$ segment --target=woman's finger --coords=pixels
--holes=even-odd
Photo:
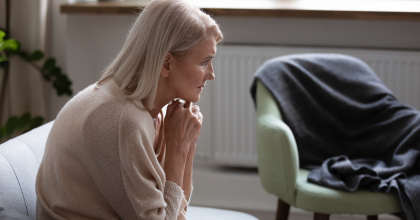
[[[191,110],[193,109],[191,109],[192,105],[191,102],[187,102],[189,101],[185,102],[184,107],[185,108]]]
[[[192,112],[194,116],[198,118],[199,108],[198,106],[193,106],[192,108]]]
[[[176,106],[178,106],[177,100],[176,102],[174,99],[170,105],[168,105],[165,118],[169,118],[172,114],[174,109],[175,109]]]
[[[198,118],[201,123],[203,122],[203,116],[201,112],[198,113]]]
[[[176,101],[178,105],[179,106],[183,107],[184,105],[184,103],[185,101],[178,99]]]

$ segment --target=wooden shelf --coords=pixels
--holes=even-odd
[[[387,20],[410,21],[420,21],[420,0],[189,0],[194,4],[201,8],[207,13],[214,16],[232,16],[255,17],[272,17],[297,18],[345,19],[362,20]],[[149,0],[140,0],[136,2],[82,2],[70,4],[63,4],[61,7],[61,13],[72,14],[138,14],[147,4]]]

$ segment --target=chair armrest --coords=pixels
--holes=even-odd
[[[260,178],[263,186],[268,192],[273,194],[289,204],[293,205],[295,201],[295,187],[298,175],[299,165],[299,160],[297,146],[292,132],[288,126],[282,121],[280,112],[274,99],[264,85],[259,82],[257,84],[257,112],[258,116],[257,125],[257,142],[258,164]]]

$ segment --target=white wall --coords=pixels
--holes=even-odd
[[[310,46],[335,47],[373,48],[420,50],[420,22],[339,20],[317,19],[256,18],[234,17],[215,17],[225,35],[224,44],[249,44]],[[53,33],[57,33],[53,42],[53,48],[63,49],[67,48],[66,54],[59,50],[53,50],[58,58],[65,57],[67,63],[62,64],[67,67],[67,72],[74,82],[73,90],[79,91],[97,80],[101,72],[117,53],[122,46],[130,25],[135,20],[135,15],[62,15],[55,12],[55,17],[61,25],[54,25]],[[57,112],[62,103],[52,102],[52,112]],[[67,33],[63,34],[66,30],[62,25],[67,25]],[[61,22],[67,18],[67,23]]]
[[[224,44],[247,44],[282,45],[330,47],[375,48],[420,50],[420,22],[372,21],[342,20],[312,19],[261,18],[229,17],[215,17],[225,35]],[[66,60],[67,72],[74,83],[73,88],[76,93],[97,80],[103,70],[116,55],[123,44],[129,28],[136,16],[132,15],[114,15],[72,14],[67,16],[67,31],[65,43],[67,49],[66,54]],[[204,123],[198,144],[203,147],[197,150],[197,157],[205,160],[212,150],[209,123]],[[202,93],[202,100],[198,103],[201,107],[205,120],[211,120],[213,113],[210,105],[209,88]],[[52,101],[53,112],[57,112],[62,104]]]
[[[234,17],[215,17],[226,36],[225,43],[255,44],[295,45],[306,46],[312,46],[376,48],[413,49],[420,50],[420,22],[386,21],[370,21],[337,19],[333,20],[329,19],[298,19],[276,18],[256,18]]]
[[[350,20],[310,19],[264,18],[230,17],[220,17],[214,17],[220,25],[225,36],[224,44],[253,44],[307,46],[341,47],[403,49],[412,50],[420,50],[420,22],[400,21],[372,21]],[[93,82],[99,77],[100,73],[121,48],[130,25],[135,17],[128,15],[69,15],[60,13],[60,5],[67,2],[67,0],[51,0],[51,34],[50,51],[52,56],[56,58],[57,62],[75,83],[73,88],[76,92]],[[49,120],[53,119],[61,108],[69,98],[56,96],[52,90],[49,111]],[[75,66],[68,66],[68,61],[76,57],[67,57],[68,49],[76,52],[82,62]],[[4,0],[0,0],[0,14],[4,15]],[[0,16],[0,26],[4,28],[4,16]],[[68,25],[72,32],[68,32]],[[71,35],[74,39],[68,39]],[[71,44],[69,40],[75,43]]]
[[[56,58],[57,65],[61,67],[64,73],[68,73],[67,68],[66,55],[66,51],[67,30],[66,26],[67,20],[67,15],[61,14],[60,9],[61,4],[67,3],[67,0],[50,0],[51,12],[50,35],[51,33],[50,40],[51,38],[50,46],[50,50],[51,56]],[[50,98],[49,115],[47,121],[53,120],[55,118],[59,111],[70,98],[71,97],[66,96],[58,97],[53,89],[51,88]]]

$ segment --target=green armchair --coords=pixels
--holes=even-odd
[[[283,122],[281,114],[275,100],[267,89],[261,82],[257,82],[257,92],[256,96],[257,110],[257,142],[258,164],[259,173],[262,184],[266,191],[278,197],[278,204],[276,218],[278,220],[287,220],[289,213],[290,205],[307,211],[314,212],[314,220],[328,220],[330,214],[353,214],[368,215],[367,220],[375,220],[379,214],[400,212],[402,209],[399,202],[397,194],[390,194],[380,193],[364,190],[358,190],[354,192],[346,192],[332,189],[313,184],[307,181],[308,170],[300,169],[299,164],[298,149],[292,132],[288,126]]]

